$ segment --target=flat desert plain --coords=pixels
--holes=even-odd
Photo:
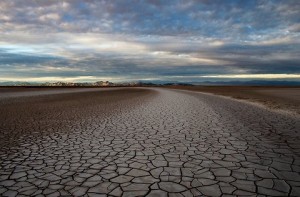
[[[203,92],[211,93],[213,94],[227,96],[237,99],[251,101],[249,102],[258,103],[264,105],[269,108],[274,109],[300,114],[300,87],[296,86],[237,86],[171,86],[167,88],[179,89]]]
[[[1,88],[0,96],[0,196],[174,196],[245,196],[300,196],[300,118],[298,113],[284,113],[261,106],[221,96],[194,91],[162,88],[31,88]],[[280,100],[289,100],[291,96],[283,98],[281,94],[276,97],[273,90],[268,91],[257,89],[252,93],[244,93],[248,95],[264,95],[263,99],[279,103]],[[299,111],[299,104],[292,107]],[[225,92],[230,92],[230,89],[221,89]],[[296,101],[300,99],[296,93]]]

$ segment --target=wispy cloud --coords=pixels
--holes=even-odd
[[[73,79],[88,80],[87,76],[92,76],[96,78],[109,78],[113,80],[124,79],[153,78],[166,79],[175,78],[188,80],[194,76],[216,76],[245,78],[258,75],[262,78],[275,75],[288,78],[294,74],[298,79],[300,71],[300,23],[299,18],[300,2],[296,0],[240,1],[230,0],[226,1],[184,0],[165,1],[149,0],[145,1],[71,0],[59,1],[5,0],[0,2],[0,79],[37,79],[44,78],[62,80]]]

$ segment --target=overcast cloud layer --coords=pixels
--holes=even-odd
[[[93,81],[100,80],[123,81],[144,79],[153,80],[198,81],[214,78],[219,80],[223,78],[278,78],[299,80],[300,72],[300,0],[267,1],[243,0],[164,0],[132,1],[122,0],[107,1],[101,0],[71,0],[67,1],[55,0],[1,0],[0,5],[0,81],[55,81],[59,80],[82,81]]]

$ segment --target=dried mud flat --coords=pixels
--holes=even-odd
[[[218,95],[228,96],[237,99],[246,100],[255,103],[263,104],[265,106],[271,109],[281,110],[298,114],[300,114],[300,87],[298,86],[255,86],[172,86],[169,88],[205,92],[210,93]]]
[[[12,91],[0,92],[0,157],[0,196],[7,196],[175,196],[241,196],[245,195],[274,196],[300,196],[300,117],[278,113],[253,105],[213,95],[160,88],[118,88],[116,89],[95,89],[82,91],[72,90],[67,93],[57,92],[47,93],[47,89],[41,94],[24,91],[16,95]]]

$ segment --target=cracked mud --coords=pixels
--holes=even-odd
[[[155,88],[143,89],[132,88],[107,91],[74,93],[26,97],[4,98],[0,101],[0,149],[0,196],[7,196],[108,196],[241,196],[245,195],[276,196],[300,196],[300,135],[299,137],[300,125],[299,117],[281,114],[248,104],[225,98],[193,92]]]

